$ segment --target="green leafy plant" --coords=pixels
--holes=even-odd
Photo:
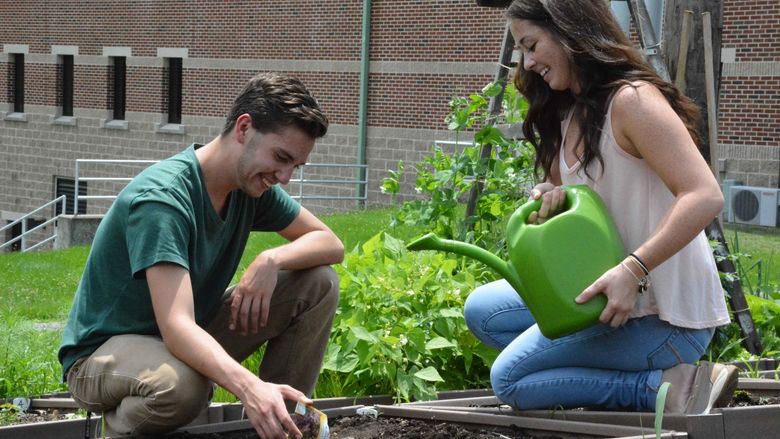
[[[389,176],[383,179],[383,183],[379,190],[385,194],[389,194],[392,198],[393,205],[395,205],[397,196],[401,190],[401,179],[404,169],[404,165],[403,161],[399,161],[397,165],[397,170],[388,170]]]
[[[735,263],[740,280],[744,289],[753,295],[767,299],[780,300],[780,285],[776,284],[769,275],[772,271],[773,254],[769,255],[768,259],[760,259],[754,260],[754,256],[750,253],[742,251],[739,231],[735,231],[731,243],[731,247],[733,250],[733,260]]]
[[[20,411],[19,407],[10,402],[6,402],[0,405],[0,426],[12,424],[16,421],[18,412]]]
[[[463,266],[463,261],[450,258],[443,254],[431,252],[406,252],[403,242],[385,233],[375,236],[360,247],[348,253],[338,270],[341,280],[341,298],[317,391],[318,395],[352,395],[391,394],[398,400],[422,400],[434,398],[439,387],[456,389],[486,386],[489,367],[497,353],[481,344],[468,332],[462,313],[462,306],[466,294],[474,288],[475,280],[468,266]]]
[[[35,396],[55,390],[63,390],[65,386],[59,383],[60,379],[61,369],[56,357],[56,347],[60,338],[60,331],[51,331],[35,329],[31,322],[20,320],[16,315],[15,308],[11,307],[2,313],[3,322],[0,352],[0,399]]]
[[[661,384],[661,385],[658,391],[656,401],[656,406],[654,422],[654,430],[656,438],[660,439],[665,407],[666,400],[667,394],[671,385],[668,381]]]
[[[423,226],[443,237],[475,243],[493,251],[503,252],[504,245],[503,220],[526,199],[525,191],[533,182],[533,150],[526,141],[508,138],[496,124],[515,123],[521,120],[527,110],[527,104],[512,85],[508,85],[503,97],[503,112],[498,115],[491,114],[488,107],[490,98],[498,96],[503,88],[499,83],[490,83],[479,92],[466,97],[454,97],[449,104],[451,113],[445,118],[449,129],[455,131],[456,146],[454,151],[446,151],[443,147],[435,146],[431,154],[417,165],[415,191],[426,196],[422,199],[405,202],[395,218],[396,223],[413,224]],[[464,219],[460,207],[476,183],[481,183],[481,192],[472,216]],[[473,133],[473,140],[463,142],[459,140],[465,132]],[[490,155],[481,156],[484,145],[491,145]],[[392,182],[397,175],[392,172],[388,178]]]
[[[739,328],[736,324],[718,327],[706,355],[713,361],[747,361],[777,356],[780,351],[780,297],[780,289],[777,283],[777,275],[767,268],[772,266],[774,242],[780,242],[780,238],[767,234],[758,235],[732,230],[731,234],[729,259],[734,265],[736,273],[718,272],[727,295],[731,294],[731,282],[739,279],[764,351],[758,356],[750,354],[742,345],[743,338]],[[746,251],[741,236],[747,236],[751,243],[750,248],[756,250]],[[754,375],[760,372],[749,370],[745,373]],[[768,251],[763,250],[763,244],[768,243]],[[724,258],[716,255],[716,259],[719,263]],[[713,247],[718,243],[710,242]]]

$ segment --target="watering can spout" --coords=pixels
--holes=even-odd
[[[510,264],[491,253],[475,245],[453,240],[443,239],[432,233],[428,233],[407,245],[407,249],[412,250],[433,250],[449,252],[472,258],[481,262],[498,273],[505,279],[518,291],[522,291],[522,283],[518,275]]]

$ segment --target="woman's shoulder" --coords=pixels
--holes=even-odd
[[[642,80],[633,80],[635,81],[626,82],[618,85],[613,93],[613,100],[617,102],[624,101],[629,101],[635,99],[639,99],[646,96],[658,96],[663,98],[663,95],[657,86],[650,82]]]
[[[653,84],[649,82],[641,80],[636,80],[619,87],[614,94],[612,106],[617,110],[630,110],[643,108],[649,105],[668,104],[667,100],[659,89]]]
[[[635,81],[618,89],[613,98],[611,113],[611,119],[613,134],[618,144],[627,152],[637,157],[642,157],[642,153],[637,148],[634,142],[641,138],[652,137],[658,134],[659,127],[666,127],[677,122],[679,118],[663,94],[654,84],[644,81]]]
[[[630,126],[636,123],[643,124],[650,121],[668,117],[674,113],[671,106],[664,95],[654,84],[644,81],[634,81],[621,87],[615,92],[611,106],[612,120],[620,125],[626,125]]]

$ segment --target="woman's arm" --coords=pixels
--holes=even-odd
[[[695,145],[684,124],[657,88],[647,84],[636,87],[627,87],[618,92],[613,101],[612,120],[613,131],[618,145],[629,154],[645,160],[647,164],[661,179],[675,197],[674,201],[653,233],[637,249],[628,249],[639,257],[648,270],[652,270],[678,252],[709,224],[722,208],[723,198],[716,180]],[[644,276],[644,272],[630,256],[608,271],[589,287],[577,298],[579,304],[603,292],[608,298],[608,303],[600,317],[601,322],[620,327],[627,320],[638,298],[637,278]],[[633,196],[626,192],[625,197]]]
[[[636,88],[628,86],[617,93],[613,106],[612,124],[617,142],[627,153],[645,160],[647,164],[661,179],[675,197],[674,202],[650,237],[637,249],[631,250],[645,262],[648,269],[652,270],[683,248],[717,216],[723,205],[723,197],[717,182],[706,162],[698,150],[683,123],[657,88],[646,84]]]

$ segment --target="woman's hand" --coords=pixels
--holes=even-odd
[[[630,265],[628,258],[619,264],[606,272],[574,299],[579,304],[587,302],[601,292],[608,298],[607,305],[598,318],[600,322],[616,328],[626,323],[639,297],[639,287],[637,281],[639,274],[635,276],[628,272]]]
[[[541,196],[542,201],[541,206],[538,211],[531,212],[528,217],[528,224],[542,224],[555,215],[559,213],[565,202],[566,198],[566,191],[560,186],[556,186],[549,182],[545,182],[535,186],[531,191],[530,198],[537,201]]]

